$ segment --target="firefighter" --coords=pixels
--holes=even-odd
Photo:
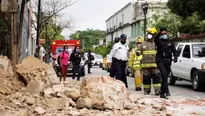
[[[136,53],[138,56],[142,55],[141,66],[143,73],[143,78],[144,94],[147,95],[151,92],[151,79],[153,80],[153,84],[155,91],[155,93],[157,96],[160,95],[160,89],[161,83],[159,71],[157,67],[155,59],[156,55],[156,47],[154,41],[155,36],[157,32],[156,28],[149,28],[147,31],[147,40],[143,42],[143,43],[139,45],[138,50]]]
[[[175,62],[177,62],[177,52],[174,43],[170,41],[168,37],[168,33],[167,29],[163,27],[164,28],[161,28],[159,33],[155,40],[155,43],[157,47],[157,52],[156,59],[157,65],[160,71],[162,79],[161,92],[161,93],[160,97],[163,98],[167,99],[166,95],[167,96],[171,96],[171,95],[168,88],[168,76],[171,70],[171,68],[170,68],[172,60]],[[174,59],[172,59],[172,54],[174,55]]]
[[[141,91],[142,90],[141,87],[143,79],[142,76],[143,78],[143,74],[141,70],[140,62],[142,58],[142,55],[138,56],[137,57],[136,52],[137,50],[139,45],[143,42],[144,42],[144,38],[140,37],[139,36],[136,40],[136,47],[133,49],[132,50],[130,54],[128,65],[128,67],[132,69],[134,73],[134,78],[135,88],[136,86],[135,90],[137,91]]]

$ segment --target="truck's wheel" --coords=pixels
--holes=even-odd
[[[175,85],[177,78],[173,76],[172,72],[171,71],[168,77],[168,84],[171,85]]]
[[[203,86],[199,81],[198,72],[196,69],[192,74],[192,80],[193,88],[195,91],[199,91],[202,90]]]

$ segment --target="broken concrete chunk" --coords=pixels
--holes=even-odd
[[[30,81],[26,88],[25,92],[30,94],[33,95],[40,95],[41,90],[40,92],[40,90],[41,86],[40,88],[41,84],[38,82],[34,81]]]
[[[81,97],[80,92],[76,92],[74,91],[70,93],[69,96],[71,98],[75,101],[77,101],[80,97],[80,95]]]
[[[77,107],[80,108],[91,108],[92,106],[92,99],[90,98],[79,98],[76,103]]]
[[[66,102],[65,101],[63,98],[52,98],[50,99],[46,98],[46,103],[47,101],[48,106],[52,107],[58,110],[62,110],[64,107]]]
[[[46,113],[46,110],[44,108],[40,107],[36,107],[34,110],[37,114],[41,115]]]
[[[94,107],[97,109],[103,110],[106,109],[124,109],[124,104],[128,97],[126,88],[124,83],[118,80],[116,80],[110,77],[102,76],[91,76],[89,77],[85,77],[81,85],[81,96],[90,98],[93,100],[92,103],[93,107]]]
[[[71,106],[76,107],[76,103],[70,98],[66,100],[70,101],[69,102]]]
[[[35,104],[35,99],[32,97],[27,97],[26,99],[26,103],[29,105],[31,105]]]

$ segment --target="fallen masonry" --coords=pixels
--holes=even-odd
[[[12,74],[12,70],[7,70],[12,68],[10,64],[8,59],[4,57],[0,57],[1,62],[4,60],[3,65],[0,61],[0,115],[1,116],[69,116],[197,116],[205,116],[205,100],[194,100],[178,98],[169,100],[165,100],[157,98],[151,97],[147,97],[141,94],[131,93],[128,92],[124,84],[121,82],[112,78],[104,76],[86,76],[81,83],[74,80],[68,79],[68,81],[64,83],[59,83],[55,72],[51,66],[43,63],[39,60],[33,57],[29,57],[25,59],[21,63],[16,66],[19,77],[14,77]]]

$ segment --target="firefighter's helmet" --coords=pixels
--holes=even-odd
[[[154,35],[157,33],[157,29],[154,27],[153,28],[149,28],[148,27],[147,32]]]
[[[136,38],[136,43],[140,43],[144,42],[144,38],[140,36]]]

